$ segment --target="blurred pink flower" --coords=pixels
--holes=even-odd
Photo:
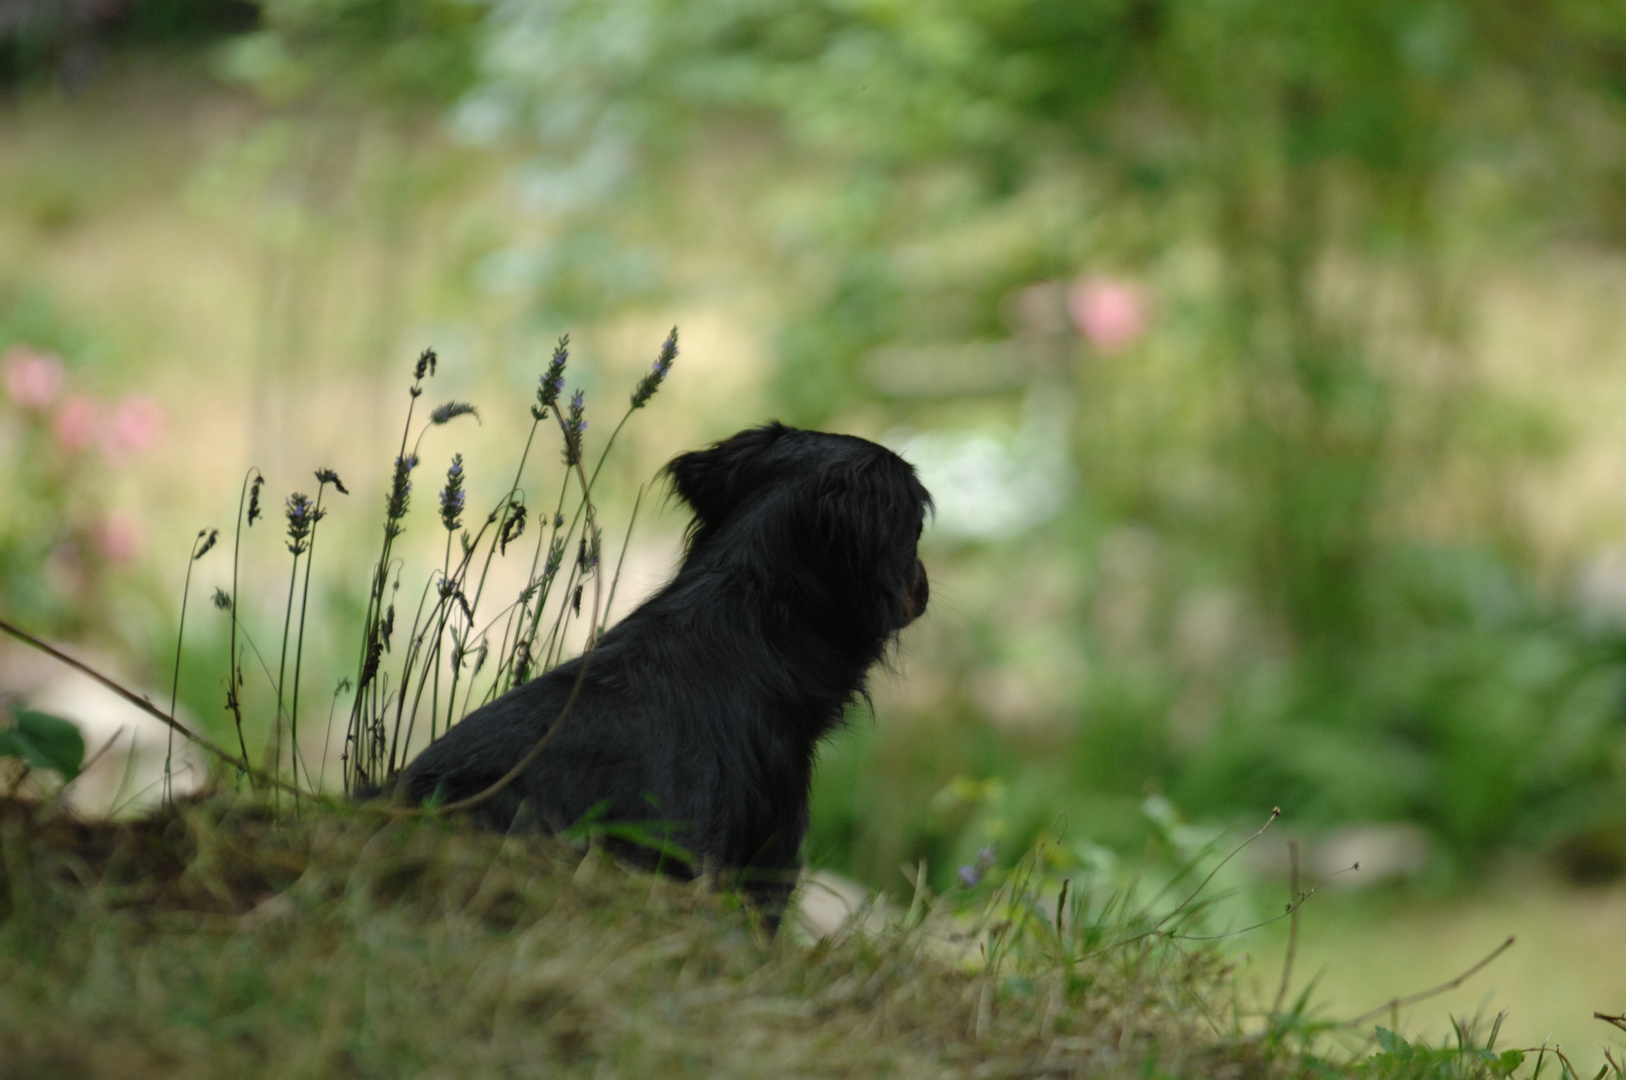
[[[83,395],[76,395],[67,399],[56,413],[52,429],[58,442],[64,449],[71,451],[82,451],[91,441],[101,423],[101,406],[94,400]]]
[[[1081,279],[1072,285],[1068,294],[1068,309],[1076,329],[1092,345],[1105,353],[1118,352],[1145,333],[1149,319],[1146,300],[1141,288],[1131,283],[1116,279],[1093,275]]]
[[[141,528],[133,519],[121,514],[113,514],[101,522],[95,531],[95,542],[100,555],[110,563],[125,563],[136,557],[145,545]]]
[[[108,459],[115,462],[131,454],[148,450],[162,438],[166,424],[166,415],[157,400],[141,395],[132,395],[122,400],[115,406],[103,436],[102,445]]]
[[[25,344],[16,344],[6,351],[0,365],[8,394],[19,406],[29,409],[41,409],[53,402],[65,384],[65,368],[60,358],[52,354],[42,353]]]

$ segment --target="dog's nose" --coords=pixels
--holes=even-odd
[[[909,600],[910,616],[911,621],[924,613],[928,604],[930,591],[928,578],[923,563],[917,559],[915,571],[915,579],[911,587]]]

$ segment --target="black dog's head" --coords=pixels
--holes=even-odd
[[[666,467],[678,495],[694,510],[684,567],[746,573],[794,597],[798,609],[878,641],[892,635],[923,613],[930,593],[927,578],[916,548],[932,500],[910,465],[889,449],[857,437],[800,430],[775,423],[740,433],[703,450],[680,455]]]

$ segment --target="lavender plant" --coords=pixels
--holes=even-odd
[[[438,498],[438,515],[446,537],[440,566],[425,577],[394,671],[387,670],[403,568],[394,557],[394,541],[403,533],[411,504],[411,478],[426,431],[463,416],[479,416],[473,405],[452,400],[432,410],[427,421],[414,428],[413,411],[437,363],[433,350],[425,350],[414,369],[407,414],[386,499],[383,544],[373,570],[359,643],[355,693],[344,739],[343,780],[346,791],[383,782],[403,765],[423,720],[432,739],[478,703],[490,700],[564,657],[573,620],[581,619],[589,588],[593,596],[585,646],[590,648],[605,626],[605,587],[601,571],[603,538],[591,492],[619,432],[633,412],[647,405],[670,371],[677,354],[676,328],[662,344],[651,370],[641,378],[589,475],[584,466],[589,418],[584,392],[564,394],[570,339],[561,337],[540,377],[530,409],[533,422],[507,489],[483,518],[468,517],[467,469],[461,452],[454,453]],[[559,434],[564,472],[551,514],[531,513],[526,492],[528,470],[539,429],[551,418]],[[492,567],[526,532],[529,524],[535,536],[529,571],[517,596],[494,614],[484,615],[482,606]],[[567,551],[576,553],[558,590]]]
[[[344,734],[341,768],[344,791],[387,780],[405,761],[427,693],[430,737],[457,720],[474,702],[476,681],[493,655],[498,658],[484,685],[482,703],[527,680],[536,669],[563,658],[571,618],[582,618],[588,585],[593,589],[585,648],[590,650],[608,623],[602,567],[602,532],[591,492],[616,438],[632,412],[645,406],[668,375],[678,350],[675,327],[648,374],[641,378],[589,475],[585,470],[586,396],[578,389],[560,409],[569,341],[562,336],[541,378],[531,410],[533,423],[509,487],[472,535],[464,523],[468,504],[463,454],[455,452],[439,497],[438,516],[448,536],[440,565],[425,582],[393,682],[384,662],[394,639],[402,566],[393,552],[411,506],[412,472],[421,461],[420,446],[427,430],[479,412],[469,403],[452,401],[436,407],[414,433],[413,416],[426,379],[434,376],[437,354],[425,349],[414,368],[407,413],[386,496],[382,545],[372,571],[362,620],[356,677],[341,679],[333,700],[354,687]],[[311,771],[298,746],[299,699],[314,547],[327,487],[349,494],[337,472],[317,469],[317,496],[294,492],[285,499],[286,543],[292,557],[279,660],[274,678],[243,624],[239,601],[242,531],[262,516],[261,497],[266,478],[255,468],[244,475],[234,539],[232,591],[216,588],[211,602],[231,617],[225,706],[231,714],[240,756],[224,749],[174,719],[192,566],[218,543],[218,529],[200,530],[189,555],[169,712],[18,627],[0,620],[0,629],[100,682],[259,786],[300,796],[321,786],[322,770]],[[551,515],[530,514],[523,485],[538,427],[551,417],[559,430],[565,475]],[[536,521],[536,543],[526,580],[515,599],[483,624],[477,616],[492,563],[525,533],[528,521]],[[243,660],[252,650],[276,698],[268,749],[269,770],[252,766],[245,725]],[[562,592],[554,592],[566,552],[576,549]],[[164,779],[166,800],[172,795],[173,740]],[[281,778],[284,729],[289,741],[289,778]],[[623,558],[643,492],[640,488],[622,547]],[[286,682],[289,645],[295,654],[292,684]],[[550,606],[553,612],[546,638],[537,637]],[[459,707],[458,693],[466,668],[469,678]],[[300,612],[297,630],[292,617],[296,595]],[[443,696],[440,679],[449,671],[449,687]],[[465,802],[487,798],[496,787]]]

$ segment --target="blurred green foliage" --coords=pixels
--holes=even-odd
[[[973,448],[1009,466],[978,489],[941,470],[933,619],[911,634],[908,691],[827,754],[815,800],[814,854],[881,881],[901,859],[928,857],[942,884],[990,842],[1013,854],[1062,815],[1080,834],[1126,847],[1142,839],[1148,787],[1200,818],[1261,815],[1278,803],[1299,823],[1416,819],[1465,867],[1510,841],[1548,847],[1626,828],[1621,634],[1582,621],[1559,590],[1537,584],[1528,537],[1506,504],[1505,471],[1562,445],[1546,417],[1489,391],[1474,371],[1477,289],[1486,269],[1558,239],[1612,245],[1626,234],[1626,8],[1618,3],[1340,0],[1305,7],[1246,0],[807,2],[803,0],[262,0],[260,27],[220,51],[222,69],[282,109],[377,111],[408,125],[430,117],[513,161],[522,221],[466,274],[523,294],[533,317],[586,317],[748,285],[776,305],[774,403],[786,421],[886,431],[901,445],[963,463]],[[1092,294],[1134,309],[1116,339],[1090,326]]]
[[[319,96],[409,113],[447,104],[470,86],[474,76],[474,35],[481,14],[477,6],[460,0],[279,0],[261,5],[262,26],[232,43],[226,53],[226,71],[252,85],[265,98],[281,105]]]
[[[1522,537],[1500,507],[1496,464],[1551,449],[1542,419],[1478,387],[1470,365],[1472,269],[1555,235],[1620,236],[1626,10],[1614,5],[1351,1],[1312,5],[1136,0],[1113,2],[533,4],[492,2],[481,77],[462,112],[529,141],[560,193],[547,209],[563,228],[614,220],[629,202],[672,200],[682,170],[744,128],[767,135],[737,198],[786,288],[776,400],[789,419],[819,425],[879,405],[893,421],[928,428],[993,422],[1059,400],[1077,494],[1058,517],[1002,544],[944,538],[933,569],[958,586],[969,626],[941,670],[951,688],[898,739],[933,739],[930,754],[840,755],[839,780],[823,791],[815,837],[837,861],[887,875],[889,855],[933,854],[944,878],[995,823],[1015,850],[1060,811],[1097,833],[1123,833],[1148,782],[1199,814],[1262,813],[1278,802],[1299,822],[1416,819],[1469,861],[1514,838],[1549,843],[1619,796],[1622,742],[1619,642],[1593,636],[1534,586]],[[1000,661],[1029,689],[1057,666],[1083,669],[1056,706],[1063,732],[1029,740],[991,738],[973,679]],[[1078,311],[1077,277],[1092,272],[1132,282],[1153,297],[1152,332],[1124,348],[1082,339],[1043,305]],[[952,830],[880,793],[1001,774],[1023,804]],[[999,610],[1014,592],[1047,592],[1048,572],[1076,582],[1070,600],[1045,615]],[[947,360],[986,343],[1008,343],[1014,378],[982,365],[956,387]],[[927,377],[898,389],[899,355],[927,355]],[[1447,491],[1462,509],[1439,529],[1429,510]],[[1204,602],[1219,625],[1201,646]],[[1005,564],[977,586],[974,563]]]

